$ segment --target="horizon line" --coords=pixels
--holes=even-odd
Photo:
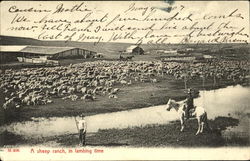
[[[138,45],[204,45],[202,44],[207,45],[215,45],[232,44],[242,44],[249,45],[250,43],[250,42],[244,43],[236,42],[232,43],[234,42],[230,43],[165,43],[161,44],[153,43],[150,44],[144,43]],[[42,40],[30,37],[17,36],[5,35],[1,35],[0,33],[0,37],[4,36],[6,37],[21,38],[32,39],[37,41],[46,42],[50,41],[53,42],[62,42],[67,43],[71,42],[84,43],[96,43],[94,42],[75,41],[59,40]],[[102,43],[114,43],[131,44],[136,45],[135,43],[127,42],[100,42],[97,44]],[[0,38],[0,45],[2,45],[2,44],[1,40],[2,41]]]

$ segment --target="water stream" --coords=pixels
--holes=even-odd
[[[126,111],[108,113],[95,115],[86,117],[87,123],[88,121],[87,132],[96,132],[100,129],[121,128],[133,127],[138,126],[144,126],[150,124],[166,124],[170,121],[177,120],[179,115],[173,110],[167,112],[164,104],[159,106],[155,106],[139,109],[128,110]],[[194,104],[198,106],[203,106],[206,110],[208,114],[208,119],[213,119],[218,116],[231,116],[239,119],[243,117],[244,114],[250,113],[250,87],[243,87],[238,85],[236,86],[227,86],[229,87],[214,90],[204,91],[200,91],[200,96],[194,100]],[[13,123],[9,125],[1,126],[0,129],[0,133],[4,130],[26,137],[30,137],[34,138],[39,137],[44,137],[67,134],[77,133],[77,130],[74,117],[52,117],[50,118],[31,118],[34,120],[29,121]],[[243,131],[244,132],[249,134],[249,115],[246,120],[244,116],[244,121],[240,121],[239,127],[235,128],[228,129],[229,131],[233,131],[235,129],[239,132]],[[242,126],[242,128],[238,128]]]

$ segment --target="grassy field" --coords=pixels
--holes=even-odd
[[[97,99],[93,101],[87,100],[78,100],[74,101],[68,100],[63,100],[60,98],[54,98],[52,104],[31,106],[25,106],[21,108],[18,112],[13,114],[5,113],[7,114],[3,115],[2,111],[0,117],[2,123],[6,123],[14,121],[30,120],[31,117],[52,117],[75,116],[85,112],[85,115],[95,115],[93,114],[112,112],[121,111],[131,109],[147,107],[151,106],[158,105],[166,104],[169,98],[180,100],[185,98],[184,87],[184,82],[175,80],[170,76],[158,77],[159,82],[155,83],[136,83],[131,85],[121,86],[115,86],[120,88],[120,90],[117,94],[118,98],[108,98],[108,96],[97,96]],[[204,89],[209,89],[222,87],[230,84],[230,82],[224,82],[218,86],[214,87],[212,81],[207,81],[204,87]],[[202,81],[194,81],[192,82],[188,82],[190,87],[198,90],[203,89],[202,84]],[[1,92],[0,97],[3,102],[3,98],[4,100],[3,92]]]

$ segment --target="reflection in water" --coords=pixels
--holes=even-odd
[[[165,110],[165,106],[163,105],[139,109],[125,111],[102,114],[95,115],[86,117],[88,123],[87,132],[96,132],[100,129],[118,128],[122,128],[138,126],[143,126],[149,124],[165,124],[170,121],[178,119],[177,113],[173,110],[169,112]],[[250,100],[249,102],[250,88],[248,87],[244,87],[237,85],[239,86],[230,86],[226,88],[208,91],[200,91],[200,97],[194,100],[195,105],[199,106],[203,106],[206,110],[208,114],[208,119],[213,119],[217,116],[226,116],[230,115],[236,118],[240,118],[242,114],[250,113]],[[58,135],[77,133],[77,130],[75,122],[74,117],[65,117],[61,118],[56,117],[52,118],[33,118],[33,121],[28,121],[20,123],[12,123],[11,125],[5,126],[0,127],[0,131],[5,130],[21,135],[34,138],[38,137],[42,137]],[[249,133],[249,127],[243,128]]]
[[[235,116],[243,112],[246,113],[246,112],[250,113],[250,102],[249,98],[250,94],[250,88],[248,87],[243,87],[239,85],[235,86],[228,86],[230,87],[215,90],[207,91],[200,91],[200,97],[194,100],[194,104],[198,106],[203,106],[206,110],[208,114],[208,119],[213,119],[217,116],[228,116],[229,113],[231,116]]]
[[[100,129],[119,128],[123,128],[137,126],[141,126],[149,124],[155,124],[157,123],[162,124],[166,123],[170,120],[174,120],[178,119],[176,111],[167,112],[164,107],[164,105],[158,106],[140,109],[136,109],[127,111],[116,112],[104,114],[100,114],[86,117],[87,125],[87,132],[96,132]],[[33,118],[34,121],[28,121],[20,123],[14,123],[10,125],[5,127],[8,131],[24,135],[31,137],[41,137],[57,135],[68,134],[73,133],[77,133],[76,123],[74,117],[65,117],[61,118],[53,117],[48,119],[42,118]]]

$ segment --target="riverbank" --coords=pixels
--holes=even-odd
[[[141,147],[212,147],[235,146],[250,146],[249,139],[245,138],[237,137],[226,139],[222,135],[222,131],[229,127],[233,127],[238,125],[239,120],[235,119],[231,117],[218,117],[213,120],[209,120],[209,124],[212,129],[210,132],[206,127],[204,133],[197,136],[194,135],[197,129],[197,124],[196,120],[189,120],[187,126],[186,130],[184,132],[180,132],[180,121],[173,121],[168,124],[161,125],[155,124],[142,127],[133,127],[122,129],[110,129],[100,130],[96,133],[88,133],[86,139],[86,146],[102,146],[113,147],[118,146]],[[1,138],[5,138],[0,146],[20,146],[24,145],[35,146],[40,145],[54,147],[77,147],[79,142],[77,133],[47,137],[37,138],[29,138],[13,134],[5,131],[5,132],[1,134]]]
[[[206,127],[204,133],[197,136],[195,136],[197,129],[197,120],[189,120],[186,125],[187,126],[184,132],[180,132],[180,121],[173,121],[168,124],[160,125],[150,125],[143,127],[138,127],[122,129],[116,129],[102,130],[98,131],[95,135],[89,136],[87,143],[91,144],[112,145],[125,145],[139,147],[163,147],[167,146],[176,147],[206,147],[237,146],[244,146],[249,145],[249,140],[245,139],[238,138],[238,140],[235,138],[226,140],[222,135],[222,131],[229,127],[238,125],[239,120],[229,117],[218,117],[213,120],[208,121],[212,129],[210,132]],[[59,143],[65,146],[71,146],[65,139],[58,140],[58,144]]]
[[[129,146],[136,147],[181,146],[204,147],[233,146],[249,146],[249,121],[250,117],[249,104],[249,87],[244,87],[237,85],[210,91],[201,91],[200,97],[194,100],[196,105],[205,107],[208,115],[209,124],[212,129],[210,132],[205,128],[204,134],[195,136],[197,128],[197,121],[191,119],[186,123],[186,127],[183,133],[180,132],[180,122],[174,120],[178,120],[178,115],[175,110],[167,111],[163,105],[111,113],[99,114],[86,117],[88,123],[87,130],[87,146]],[[0,136],[3,141],[1,146],[22,146],[26,145],[33,146],[47,146],[51,147],[62,146],[78,146],[78,136],[74,117],[52,117],[46,118],[42,117],[40,118],[35,118],[31,121],[13,123],[10,125],[1,126]],[[62,125],[64,128],[57,128]],[[241,95],[233,95],[239,93]]]

